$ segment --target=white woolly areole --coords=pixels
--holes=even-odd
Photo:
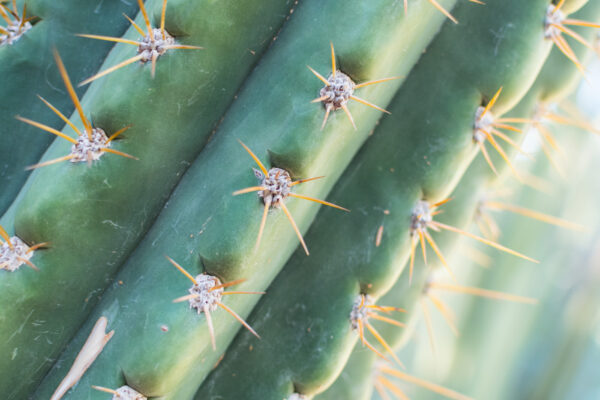
[[[18,237],[15,236],[10,238],[11,247],[6,241],[0,248],[0,269],[4,269],[11,272],[16,270],[25,263],[24,260],[29,260],[33,255],[34,251],[28,252],[29,246]]]
[[[272,168],[268,171],[268,175],[265,177],[261,170],[254,169],[255,176],[260,180],[260,186],[264,187],[267,189],[258,192],[258,196],[262,198],[266,204],[268,201],[273,206],[278,207],[280,202],[286,198],[287,198],[291,191],[292,180],[288,172],[279,168]]]
[[[155,57],[157,58],[165,53],[169,49],[165,46],[175,45],[175,38],[165,31],[165,37],[163,40],[163,35],[161,29],[157,28],[153,28],[151,33],[154,39],[153,41],[150,35],[146,35],[140,42],[137,52],[142,55],[141,62],[146,62],[150,61]]]
[[[323,87],[320,91],[320,97],[329,96],[322,101],[328,109],[335,110],[343,107],[348,101],[354,92],[355,83],[351,80],[349,76],[337,70],[334,78],[333,74],[329,76],[327,80],[330,85]]]
[[[112,400],[146,400],[148,398],[128,386],[122,386],[116,390],[116,394],[113,395]]]
[[[368,295],[358,295],[355,300],[350,314],[350,319],[351,325],[353,330],[358,330],[359,326],[358,322],[360,321],[364,323],[368,318],[367,314],[368,310],[367,306],[373,304],[372,298]]]
[[[3,27],[9,34],[0,34],[0,46],[5,45],[10,45],[17,41],[25,32],[29,30],[32,26],[29,22],[25,22],[20,28],[21,20],[16,20]]]
[[[550,4],[547,9],[545,20],[545,29],[544,33],[546,39],[559,36],[561,35],[561,31],[551,24],[559,25],[563,25],[562,24],[566,16],[561,10],[554,11],[556,6],[552,4]]]
[[[297,393],[293,393],[285,400],[308,400],[311,398],[307,396],[302,394]]]
[[[411,218],[411,235],[414,235],[418,231],[425,231],[430,223],[432,222],[431,208],[428,202],[423,200],[419,200],[415,206],[412,211]]]
[[[200,274],[195,277],[196,284],[195,284],[188,290],[190,294],[198,295],[189,299],[190,307],[196,309],[199,314],[205,310],[212,311],[216,310],[221,300],[224,289],[222,288],[216,289],[211,291],[212,288],[216,286],[221,285],[221,281],[217,277],[206,274]]]
[[[473,140],[476,142],[484,142],[487,136],[484,131],[490,132],[495,118],[491,111],[486,112],[482,117],[485,107],[479,106],[476,113],[473,130]]]
[[[110,147],[111,143],[108,140],[107,136],[103,130],[99,128],[93,128],[92,130],[91,141],[89,138],[87,132],[85,132],[77,138],[77,144],[73,144],[71,148],[71,153],[74,157],[69,160],[74,163],[78,162],[97,161],[104,153],[104,149]]]

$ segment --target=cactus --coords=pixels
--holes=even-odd
[[[519,257],[528,256],[438,221],[436,215],[479,151],[486,157],[485,172],[500,171],[498,155],[513,167],[501,140],[514,147],[517,117],[502,117],[515,103],[531,101],[530,89],[554,44],[577,69],[583,70],[584,59],[574,54],[579,48],[563,41],[564,34],[582,40],[567,24],[594,25],[566,16],[586,3],[582,0],[562,1],[552,6],[548,0],[488,2],[453,0],[419,1],[377,0],[278,2],[272,0],[230,1],[139,0],[121,16],[108,6],[93,14],[84,5],[26,0],[26,13],[39,18],[8,27],[17,16],[6,15],[0,57],[6,57],[9,74],[40,74],[49,68],[54,76],[53,87],[66,87],[62,98],[35,99],[33,83],[1,112],[12,134],[22,130],[43,137],[30,146],[11,138],[2,149],[7,155],[28,154],[10,164],[10,171],[34,170],[31,176],[16,171],[1,199],[0,301],[8,306],[1,311],[0,389],[6,398],[165,398],[305,398],[323,391],[337,378],[358,339],[380,357],[397,359],[385,333],[374,320],[396,327],[403,310],[379,300],[398,278],[418,293],[427,275],[418,258],[432,248],[444,265],[446,260],[430,229],[457,231]],[[31,52],[32,43],[45,49],[31,58],[32,70],[19,71],[18,51]],[[62,33],[44,42],[43,29]],[[84,62],[75,47],[92,55]]]
[[[548,104],[559,101],[575,88],[581,77],[573,64],[565,59],[558,49],[554,49],[532,88],[525,97],[508,116],[513,118],[534,113],[534,107],[538,108],[540,104]],[[481,204],[479,199],[498,183],[481,155],[469,169],[452,195],[453,201],[446,206],[445,212],[441,217],[445,222],[454,226],[464,227],[474,219]],[[403,348],[414,334],[414,327],[419,317],[426,316],[417,302],[430,275],[423,269],[424,265],[418,265],[415,270],[422,271],[413,284],[409,286],[408,277],[401,277],[391,290],[381,299],[383,303],[406,307],[410,313],[398,319],[407,326],[403,332],[381,324],[377,326],[395,349]],[[355,399],[364,399],[369,398],[373,390],[376,356],[357,346],[352,354],[347,365],[336,382],[326,391],[315,398],[321,400],[341,398],[355,392]],[[470,364],[470,373],[479,364],[472,361],[466,348],[472,347],[473,335],[465,339],[464,359],[469,361],[455,362],[455,366]],[[545,215],[526,213],[564,228],[580,228],[573,224]],[[598,19],[599,5],[591,3],[577,14],[587,18]],[[445,384],[453,388],[463,382],[462,389],[469,390],[472,386],[470,375],[463,381],[456,379],[459,374],[454,374],[455,379],[447,379]],[[440,239],[440,247],[449,253],[456,246],[457,237],[447,236]],[[583,46],[574,45],[575,51],[582,60],[588,60],[592,53]],[[465,254],[450,254],[463,265]],[[523,240],[511,240],[514,245],[523,246]],[[539,129],[543,128],[540,121],[532,121]],[[538,163],[546,168],[545,156]],[[569,122],[567,118],[556,119],[561,123]],[[484,261],[496,258],[492,253]],[[514,265],[514,260],[509,256],[507,261]],[[470,254],[477,250],[469,245]],[[471,280],[479,274],[471,272]],[[491,365],[487,368],[490,372],[495,370]],[[589,33],[579,32],[589,38]],[[505,299],[512,299],[506,296],[498,296]],[[422,340],[428,343],[434,339]],[[420,396],[427,395],[421,391]],[[488,385],[484,390],[490,390]],[[516,210],[523,211],[523,207]],[[378,390],[382,390],[380,383]]]

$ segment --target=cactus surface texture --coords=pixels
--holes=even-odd
[[[600,84],[600,2],[593,0],[199,0],[94,1],[0,0],[0,394],[1,399],[247,400],[492,399],[594,398],[600,390],[593,378],[600,356],[597,319],[598,257],[597,165],[600,98],[590,87]]]

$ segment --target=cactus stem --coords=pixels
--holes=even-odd
[[[166,52],[171,49],[204,49],[199,46],[177,44],[174,37],[169,34],[164,29],[167,0],[163,0],[160,24],[160,28],[152,28],[146,9],[142,0],[137,0],[147,28],[147,34],[129,17],[123,14],[142,37],[140,41],[136,41],[108,36],[84,34],[78,34],[77,36],[100,40],[124,43],[136,46],[138,55],[128,59],[89,78],[80,83],[78,86],[82,86],[130,64],[140,61],[144,63],[151,61],[151,76],[154,77],[156,68],[157,59]]]
[[[233,192],[233,196],[241,194],[253,192],[258,192],[259,197],[263,199],[264,205],[264,209],[255,246],[255,250],[258,248],[264,229],[268,212],[271,206],[281,208],[291,224],[303,247],[307,255],[310,255],[301,233],[289,211],[283,201],[289,196],[298,198],[318,203],[349,212],[350,210],[328,202],[311,197],[297,194],[291,192],[291,187],[297,184],[311,181],[323,178],[323,176],[301,179],[293,182],[288,172],[279,168],[272,168],[268,171],[260,160],[245,144],[238,140],[259,167],[261,171],[255,170],[255,176],[261,181],[261,185],[246,188]]]
[[[374,307],[369,296],[362,294],[355,299],[350,315],[350,321],[352,329],[357,331],[362,344],[367,347],[380,357],[387,360],[387,358],[372,346],[365,337],[364,332],[364,327],[368,328],[367,329],[400,366],[404,368],[403,364],[396,356],[391,347],[372,325],[368,321],[370,317],[400,327],[404,327],[405,325],[390,318],[378,315],[375,311],[369,311],[369,308],[373,310],[380,310]],[[381,307],[382,310],[388,310],[397,309],[393,307]]]
[[[92,385],[91,387],[96,390],[111,394],[113,395],[112,400],[148,400],[145,396],[128,386],[123,386],[115,390],[109,388],[98,386]]]
[[[404,381],[421,387],[433,392],[454,400],[472,400],[474,399],[444,387],[407,374],[403,372],[387,366],[380,366],[378,369],[379,372],[389,375]],[[398,394],[390,387],[394,387],[396,391],[400,391],[404,397],[399,398],[407,398],[398,387],[379,374],[378,380],[396,394]]]
[[[114,330],[106,333],[106,329],[108,322],[104,316],[98,319],[72,366],[65,377],[61,382],[52,396],[50,400],[60,400],[70,388],[75,385],[95,360],[108,342],[114,334]]]
[[[355,84],[350,77],[337,69],[336,64],[334,45],[330,41],[331,53],[331,63],[332,71],[328,79],[326,79],[311,67],[307,65],[308,69],[319,79],[326,85],[320,91],[320,97],[311,101],[312,103],[323,102],[326,110],[325,116],[321,126],[321,130],[324,128],[328,119],[330,112],[341,108],[345,113],[352,124],[355,130],[357,129],[353,118],[347,106],[347,102],[351,99],[380,111],[390,114],[389,112],[365,100],[353,95],[354,90],[371,85],[401,78],[402,77],[392,77],[369,81],[359,84]]]
[[[242,283],[246,279],[241,279],[223,283],[216,277],[204,273],[194,277],[175,261],[169,257],[165,256],[170,263],[174,266],[194,284],[189,290],[191,294],[174,299],[172,303],[177,303],[187,301],[190,303],[190,308],[195,308],[199,314],[202,312],[206,315],[206,319],[211,339],[213,350],[216,350],[216,341],[214,329],[210,312],[215,310],[217,307],[221,307],[230,314],[260,340],[260,337],[238,314],[221,302],[222,295],[232,294],[265,294],[265,292],[252,292],[240,291],[224,292],[222,289]]]

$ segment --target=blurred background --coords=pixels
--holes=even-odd
[[[462,293],[448,292],[436,294],[447,306],[451,315],[447,317],[430,306],[431,329],[421,317],[409,343],[398,354],[411,374],[478,399],[531,399],[535,400],[576,399],[600,399],[600,236],[600,135],[591,134],[589,130],[560,123],[548,126],[561,146],[556,161],[563,175],[548,163],[538,139],[540,132],[533,128],[528,131],[523,148],[533,154],[536,161],[521,155],[516,160],[516,169],[534,171],[535,185],[521,185],[509,175],[494,189],[506,202],[581,225],[561,227],[548,224],[507,211],[489,212],[499,229],[499,242],[540,261],[534,264],[474,243],[468,238],[460,239],[459,247],[449,258],[461,285],[492,290],[536,299],[539,303],[532,305],[501,299],[489,299]],[[582,125],[600,126],[600,61],[596,58],[587,67],[586,78],[574,95],[559,108],[572,116],[575,112]],[[395,382],[411,399],[441,399],[440,395],[413,384]],[[453,282],[444,274],[440,274],[440,281]],[[470,232],[482,234],[474,223]],[[452,322],[457,332],[453,334]]]

